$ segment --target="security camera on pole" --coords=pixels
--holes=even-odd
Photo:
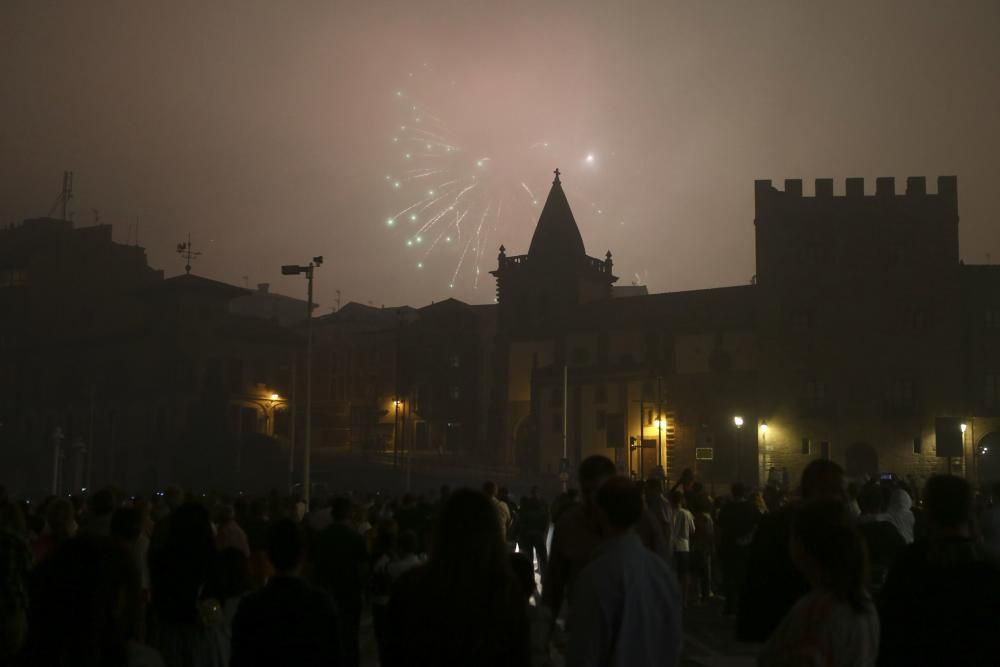
[[[281,269],[283,275],[294,275],[305,274],[308,282],[307,295],[307,347],[306,370],[306,406],[303,481],[303,500],[308,510],[310,504],[311,488],[311,429],[312,407],[312,330],[313,308],[313,283],[314,269],[322,265],[324,257],[316,256],[307,266],[293,265],[283,265]]]

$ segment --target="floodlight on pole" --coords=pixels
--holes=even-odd
[[[743,426],[744,422],[743,418],[740,416],[734,416],[733,420],[734,424],[737,428],[739,428]]]
[[[303,500],[308,510],[310,502],[311,490],[311,432],[312,410],[312,356],[313,338],[312,331],[313,309],[313,285],[314,269],[323,264],[323,256],[315,256],[307,266],[295,265],[282,265],[281,270],[282,275],[297,275],[304,274],[308,282],[307,293],[307,320],[306,394],[305,440],[304,447],[303,482]]]

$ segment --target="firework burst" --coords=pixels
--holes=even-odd
[[[413,266],[419,270],[432,270],[449,289],[478,289],[485,271],[483,259],[493,260],[489,249],[500,244],[500,233],[508,237],[515,227],[519,234],[534,227],[543,202],[536,194],[541,179],[566,155],[558,155],[548,140],[505,141],[502,146],[488,145],[472,130],[463,132],[453,129],[457,126],[444,110],[457,108],[461,92],[453,80],[445,85],[426,68],[421,74],[407,76],[407,85],[392,92],[398,122],[389,137],[393,168],[384,175],[388,203],[396,203],[384,219],[385,226],[406,249]],[[575,151],[576,156],[561,163],[578,162],[582,168],[595,169],[597,159],[592,151]],[[483,125],[503,126],[502,118],[481,118]],[[520,128],[502,128],[504,137],[521,135]],[[534,189],[523,174],[530,173],[536,178]],[[600,210],[590,197],[585,199],[595,211]]]

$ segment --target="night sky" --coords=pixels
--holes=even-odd
[[[1000,259],[1000,2],[582,2],[509,1],[275,2],[252,0],[146,2],[5,0],[0,5],[0,224],[47,214],[61,187],[62,170],[75,171],[74,222],[109,222],[122,243],[137,233],[154,266],[176,275],[185,263],[173,250],[190,233],[198,251],[194,272],[236,284],[270,282],[281,292],[304,295],[303,279],[280,278],[279,266],[325,255],[315,290],[326,313],[338,288],[344,301],[421,305],[451,296],[475,303],[492,302],[497,247],[523,254],[557,166],[590,255],[612,250],[621,285],[638,279],[656,292],[748,283],[753,273],[753,180],[802,178],[810,195],[813,177],[834,177],[840,195],[845,177],[864,176],[872,193],[876,176],[896,176],[899,191],[908,175],[959,176],[962,257],[968,264]]]

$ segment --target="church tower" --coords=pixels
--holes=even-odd
[[[610,251],[604,259],[589,257],[562,186],[557,170],[526,255],[507,256],[505,247],[500,247],[497,270],[490,272],[496,277],[498,312],[496,347],[493,359],[495,381],[490,420],[495,450],[501,462],[537,472],[540,458],[538,432],[535,383],[540,374],[560,372],[566,362],[566,338],[574,313],[581,304],[610,299],[615,278]]]
[[[521,331],[534,333],[558,329],[560,320],[580,304],[610,298],[612,286],[617,279],[612,273],[611,252],[603,259],[589,257],[586,253],[582,237],[561,184],[558,168],[526,255],[509,256],[501,245],[497,270],[491,272],[496,278],[500,329],[508,335]]]

